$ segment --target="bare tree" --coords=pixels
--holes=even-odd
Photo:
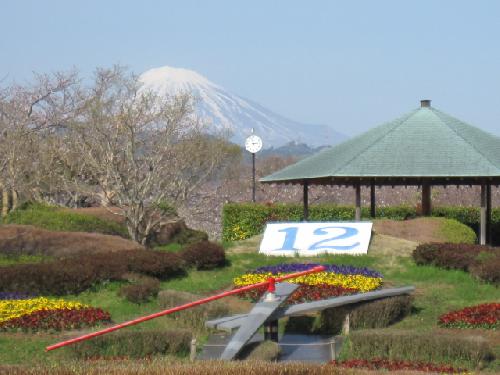
[[[160,97],[150,92],[142,91],[137,78],[120,67],[109,69],[97,69],[93,87],[88,91],[84,109],[59,140],[60,163],[64,172],[59,174],[81,194],[97,196],[105,207],[119,207],[111,212],[124,216],[128,231],[132,239],[142,244],[146,243],[152,232],[160,226],[161,221],[185,201],[191,192],[223,169],[228,157],[235,150],[222,138],[206,135],[192,112],[192,99],[186,95]]]
[[[21,191],[30,197],[41,181],[35,177],[46,177],[43,172],[45,164],[41,163],[42,147],[41,139],[62,126],[73,116],[75,108],[75,89],[77,81],[77,75],[75,71],[68,73],[58,73],[51,75],[35,75],[34,83],[26,86],[14,85],[0,90],[0,187],[2,191],[2,216],[6,215],[10,209],[16,209],[18,202],[18,195]],[[9,195],[12,204],[9,208]]]

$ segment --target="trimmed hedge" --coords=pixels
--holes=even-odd
[[[224,205],[223,212],[223,221],[222,236],[224,241],[233,241],[242,240],[263,232],[266,222],[279,221],[299,221],[303,219],[303,207],[299,204],[264,204],[242,203],[232,203]],[[309,209],[309,221],[351,221],[354,217],[354,206],[322,205],[311,205]],[[432,216],[454,219],[470,227],[477,233],[479,226],[479,208],[471,207],[453,207],[433,207]],[[391,206],[389,207],[378,207],[376,211],[377,217],[395,220],[401,220],[417,217],[416,208],[411,206]],[[493,208],[492,213],[492,235],[494,240],[500,241],[500,208]],[[369,207],[362,207],[362,217],[369,218]]]
[[[419,333],[412,331],[399,331],[365,330],[351,333],[343,349],[342,358],[360,358],[369,359],[380,358],[394,360],[408,360],[432,363],[459,363],[470,368],[477,368],[494,359],[494,355],[488,341],[480,336],[470,336],[432,332],[426,333]]]
[[[417,265],[432,265],[447,269],[456,269],[469,272],[476,277],[482,280],[496,284],[500,284],[500,248],[478,245],[439,243],[428,243],[417,246],[412,255]]]
[[[500,252],[498,249],[495,254],[485,254],[483,253],[479,254],[474,263],[470,267],[469,272],[473,275],[482,280],[488,282],[498,285],[500,284]]]
[[[481,251],[489,249],[489,247],[477,245],[441,243],[425,243],[417,246],[412,255],[417,265],[434,265],[442,268],[463,270],[468,271],[469,267]]]
[[[208,234],[205,232],[185,227],[180,230],[180,231],[173,235],[169,242],[170,243],[178,243],[182,245],[187,245],[192,244],[203,241],[208,241]]]
[[[346,305],[335,309],[328,309],[323,311],[321,315],[321,331],[327,333],[338,329],[339,332],[344,319],[345,315],[349,313],[349,324],[351,329],[374,328],[382,328],[387,327],[401,320],[405,317],[410,314],[412,308],[413,296],[407,295],[389,297],[378,300],[350,305]]]
[[[179,330],[157,331],[148,330],[144,331],[123,331],[117,332],[107,335],[97,337],[89,341],[81,342],[74,345],[69,349],[76,358],[85,359],[93,359],[111,357],[143,358],[159,354],[165,354],[186,355],[189,351],[192,336],[190,330]]]
[[[220,245],[209,241],[204,241],[195,243],[188,246],[179,253],[188,266],[192,266],[199,270],[208,270],[223,266],[226,264],[226,260],[224,248]]]
[[[128,278],[131,283],[122,286],[118,292],[119,296],[123,296],[130,302],[138,304],[146,302],[152,297],[156,297],[160,290],[160,282],[158,279],[140,275],[136,276],[137,277]]]
[[[477,242],[477,238],[476,234],[472,228],[460,222],[455,219],[444,218],[440,218],[437,220],[441,220],[440,224],[439,233],[442,235],[446,242],[455,243],[460,243],[473,244]]]
[[[410,314],[413,300],[413,296],[405,295],[400,296],[389,297],[378,300],[364,302],[323,310],[318,317],[305,316],[301,317],[290,317],[287,323],[286,331],[291,332],[306,332],[327,335],[337,334],[341,333],[342,325],[346,315],[349,314],[349,323],[350,329],[381,328],[386,327],[397,322]]]
[[[43,295],[62,295],[79,293],[91,287],[96,283],[109,280],[122,280],[126,273],[133,272],[162,279],[166,279],[185,273],[184,262],[177,254],[148,251],[126,251],[117,253],[85,255],[49,262],[36,264],[24,264],[5,267],[0,267],[0,292],[12,292],[21,291]]]

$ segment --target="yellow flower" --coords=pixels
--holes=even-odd
[[[0,300],[0,322],[2,322],[15,318],[30,314],[36,311],[44,310],[79,309],[91,307],[78,302],[71,302],[60,299],[51,299],[44,297],[35,298],[22,300]]]
[[[298,284],[313,285],[324,284],[355,289],[365,292],[376,289],[382,285],[382,278],[371,277],[360,275],[350,275],[338,274],[330,272],[321,272],[302,276],[292,279],[287,280]],[[271,273],[263,274],[255,274],[249,273],[236,278],[233,281],[236,286],[244,286],[262,282],[273,276]],[[285,274],[280,273],[274,277],[284,276]]]

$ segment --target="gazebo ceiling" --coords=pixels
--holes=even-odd
[[[392,121],[383,124],[345,142],[322,151],[261,179],[264,183],[300,183],[307,179],[310,183],[331,184],[373,183],[382,185],[421,184],[424,180],[436,184],[457,184],[500,183],[500,138],[465,123],[430,106],[430,101],[424,99],[419,108]]]

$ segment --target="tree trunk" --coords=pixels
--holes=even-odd
[[[16,210],[18,207],[19,199],[18,192],[14,189],[11,190],[12,198],[12,203],[11,210]]]
[[[2,218],[4,218],[8,215],[9,211],[9,193],[7,189],[3,188],[3,186],[4,185],[0,184],[0,188],[2,191]]]

